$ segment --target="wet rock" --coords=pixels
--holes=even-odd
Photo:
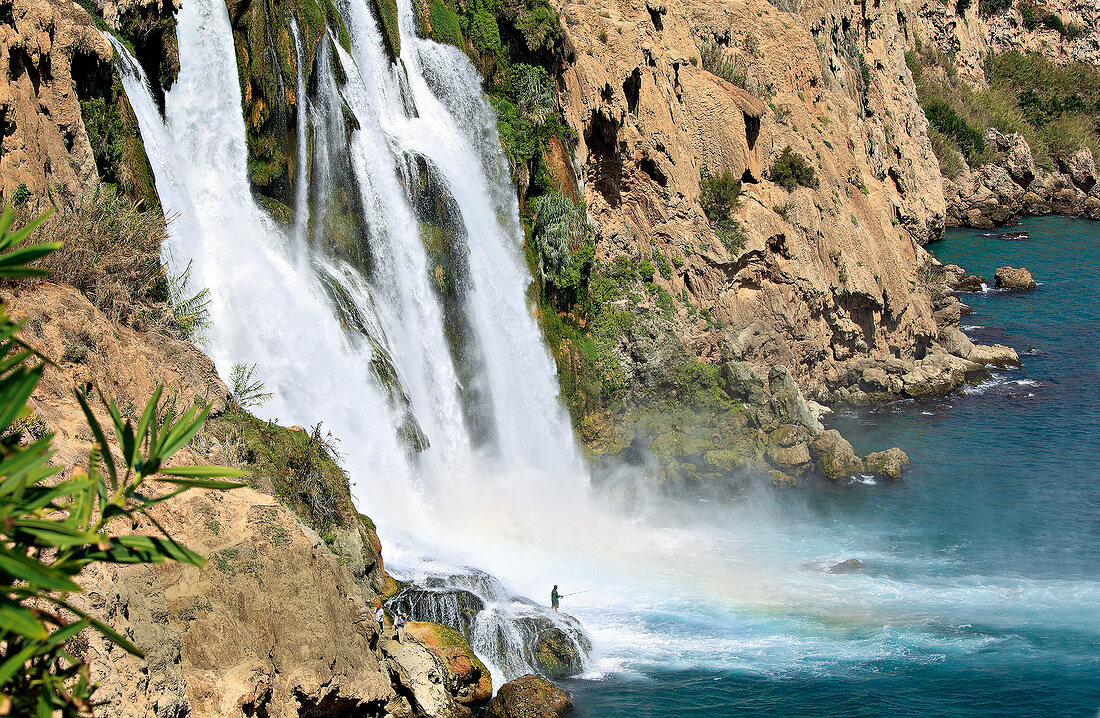
[[[911,464],[910,460],[906,453],[898,448],[894,447],[883,451],[868,454],[864,462],[867,471],[876,477],[895,481],[900,480]]]
[[[529,658],[541,675],[550,678],[557,678],[577,675],[583,671],[585,660],[592,647],[590,642],[577,621],[569,615],[563,613],[558,616],[565,624],[568,630],[564,629],[546,617],[539,616],[525,617],[518,620],[527,635],[535,637]]]
[[[816,468],[827,479],[836,480],[862,472],[864,468],[863,462],[855,453],[851,444],[835,429],[830,429],[818,435],[809,447],[813,455]]]
[[[997,236],[998,239],[1009,241],[1014,241],[1029,240],[1030,236],[1028,232],[1024,231],[1014,231],[1012,232],[1008,232],[1002,233]]]
[[[770,483],[776,487],[793,487],[798,485],[797,479],[796,479],[788,474],[778,470],[771,470],[768,475]]]
[[[997,269],[995,275],[995,286],[999,288],[1026,290],[1034,289],[1037,285],[1031,274],[1027,269],[1005,266]]]
[[[858,559],[852,558],[835,564],[828,569],[827,573],[834,574],[842,574],[853,573],[862,570],[864,566],[862,561]]]
[[[502,686],[487,708],[486,715],[490,718],[558,718],[572,712],[573,708],[568,696],[549,681],[539,676],[528,674],[510,681]]]

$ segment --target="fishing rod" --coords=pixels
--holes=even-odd
[[[595,589],[590,589],[563,594],[559,596],[563,598],[568,596],[577,595],[598,590],[594,588]]]

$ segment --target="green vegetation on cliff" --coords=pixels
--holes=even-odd
[[[959,155],[973,168],[994,160],[995,149],[986,146],[984,135],[989,127],[1005,133],[1020,133],[1028,143],[1037,165],[1049,169],[1079,148],[1089,148],[1095,156],[1100,156],[1100,70],[1078,61],[1059,64],[1040,54],[1015,51],[988,54],[984,66],[988,88],[976,89],[959,77],[953,58],[930,48],[906,52],[906,61],[915,81],[919,101],[929,120],[929,136],[944,173],[953,178],[963,169]]]

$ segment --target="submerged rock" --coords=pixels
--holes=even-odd
[[[1037,285],[1030,272],[1024,268],[1015,268],[1008,266],[997,268],[995,275],[995,286],[1000,288],[1026,290],[1034,289]]]
[[[871,473],[876,477],[895,481],[901,479],[904,473],[911,466],[911,461],[905,452],[895,447],[882,451],[868,454],[864,462],[867,471]]]
[[[573,706],[566,693],[544,678],[528,673],[503,685],[489,704],[485,714],[491,718],[558,718],[572,712]]]
[[[842,574],[851,573],[862,570],[864,567],[863,561],[853,558],[838,563],[830,567],[827,572],[831,574]]]

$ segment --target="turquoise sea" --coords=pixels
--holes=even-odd
[[[1005,264],[1030,268],[1040,286],[1029,293],[991,291],[962,297],[974,310],[961,324],[975,341],[1008,344],[1021,354],[1023,369],[997,373],[992,381],[935,401],[909,402],[834,416],[831,423],[851,438],[860,453],[897,444],[909,453],[914,465],[906,480],[897,484],[818,485],[746,499],[740,507],[700,507],[716,528],[712,544],[697,550],[745,558],[751,591],[739,579],[697,601],[676,588],[698,578],[665,566],[667,594],[633,599],[632,622],[614,624],[615,611],[601,609],[598,592],[576,609],[602,649],[593,676],[565,683],[581,718],[681,716],[1099,716],[1100,712],[1100,224],[1061,218],[1039,218],[1008,229],[1028,231],[1031,239],[1011,242],[982,231],[953,231],[929,248],[935,256],[993,280],[994,269]],[[825,573],[830,561],[861,558],[863,571],[838,576]]]

